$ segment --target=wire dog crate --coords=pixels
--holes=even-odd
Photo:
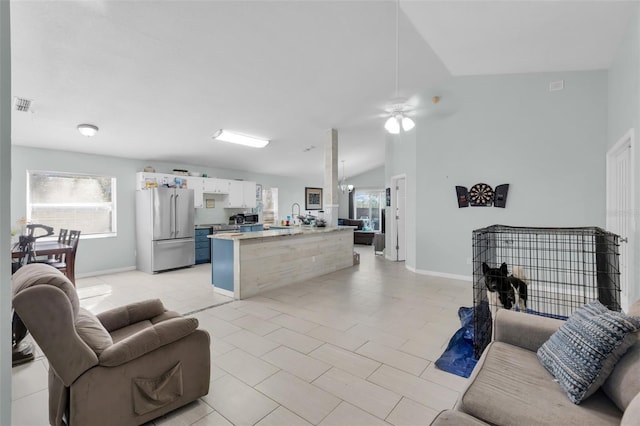
[[[618,236],[597,227],[571,228],[538,228],[495,225],[473,231],[474,352],[477,359],[492,339],[492,322],[500,303],[496,297],[490,297],[484,275],[483,264],[491,268],[498,268],[505,262],[510,275],[516,270],[524,277],[517,276],[527,284],[526,312],[533,314],[565,319],[582,305],[596,299],[612,310],[620,311],[620,278],[618,258]]]

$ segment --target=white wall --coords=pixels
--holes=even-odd
[[[638,5],[628,24],[622,41],[617,51],[608,73],[608,118],[607,149],[614,144],[631,128],[636,129],[636,147],[635,154],[636,174],[640,169],[640,141],[638,140],[640,127],[640,10]],[[631,264],[634,269],[634,282],[630,282],[629,297],[632,302],[640,298],[640,218],[638,214],[640,199],[640,186],[636,182],[635,193],[636,206],[633,211],[636,222],[636,230],[634,235],[635,245],[635,259],[631,260]]]
[[[113,238],[82,239],[79,246],[76,270],[79,276],[130,269],[135,267],[135,174],[146,166],[153,166],[157,172],[169,172],[174,168],[203,172],[212,177],[253,180],[265,186],[278,187],[279,195],[280,217],[290,214],[292,204],[297,201],[304,209],[304,186],[322,186],[319,182],[310,180],[286,178],[277,176],[253,174],[247,172],[212,168],[204,166],[143,161],[85,154],[23,147],[14,147],[12,154],[12,172],[11,223],[26,215],[26,170],[47,170],[69,172],[103,174],[117,177],[117,220],[118,236]],[[222,209],[217,202],[217,207],[213,209],[198,209],[197,216],[198,223],[213,223],[226,222],[231,214],[242,211],[238,209]]]
[[[408,148],[392,140],[388,142],[388,177],[408,169],[408,185],[415,184],[415,226],[407,233],[416,235],[415,266],[416,270],[471,276],[471,230],[494,224],[525,226],[605,226],[605,163],[607,116],[607,73],[603,71],[560,73],[470,77],[454,77],[438,89],[442,99],[435,113],[418,119],[415,131],[415,147],[412,152],[405,152]],[[455,185],[470,187],[479,181],[494,186],[505,183],[511,184],[506,209],[471,207],[458,209],[455,193]],[[565,79],[565,90],[557,92],[547,91],[549,81]],[[407,266],[412,267],[409,250]]]
[[[417,250],[416,228],[419,215],[417,208],[417,188],[420,184],[417,179],[416,130],[396,135],[387,135],[385,146],[385,188],[390,186],[392,177],[403,175],[406,179],[405,223],[406,229],[406,252],[405,265],[412,270],[416,270]],[[391,232],[387,231],[385,235],[386,239],[385,244],[387,248],[395,246],[391,239]],[[392,226],[389,219],[392,215],[390,206],[385,208],[385,216],[387,220],[386,226]],[[387,256],[391,259],[396,253],[392,254],[387,250]]]
[[[11,326],[11,289],[10,266],[10,195],[11,161],[11,65],[9,1],[0,1],[0,424],[5,425],[11,424]]]

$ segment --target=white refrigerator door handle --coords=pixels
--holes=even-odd
[[[158,241],[155,243],[158,245],[170,245],[183,244],[186,242],[195,241],[195,239],[193,238],[184,238],[182,239],[177,239]]]
[[[175,236],[177,237],[179,233],[179,225],[178,227],[179,219],[177,218],[178,204],[179,206],[178,201],[179,194],[176,194],[175,197],[174,205],[174,209],[176,213],[174,216],[174,224]]]
[[[170,198],[170,226],[171,230],[170,233],[172,237],[175,237],[175,213],[176,215],[175,206],[175,201],[174,199],[175,195],[171,193]]]

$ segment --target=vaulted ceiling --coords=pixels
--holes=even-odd
[[[323,145],[329,128],[339,130],[339,158],[344,161],[349,176],[383,165],[385,133],[383,127],[385,111],[395,96],[396,42],[396,4],[393,0],[361,1],[53,1],[11,0],[12,68],[12,95],[34,100],[32,113],[12,112],[13,144],[18,145],[217,167],[288,176],[323,176]],[[608,69],[636,2],[575,1],[402,1],[399,8],[399,95],[408,98],[418,114],[433,108],[429,100],[437,84],[453,76],[556,71]],[[259,150],[212,141],[211,134],[220,127],[270,139],[269,147]],[[88,139],[75,130],[79,123],[92,123],[101,127],[97,136]]]

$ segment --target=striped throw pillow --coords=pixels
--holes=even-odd
[[[601,386],[612,371],[619,359],[635,341],[634,332],[640,329],[640,318],[627,316],[623,313],[611,311],[597,302],[586,305],[574,313],[538,350],[537,355],[544,367],[553,375],[572,402],[578,404],[592,394]]]

